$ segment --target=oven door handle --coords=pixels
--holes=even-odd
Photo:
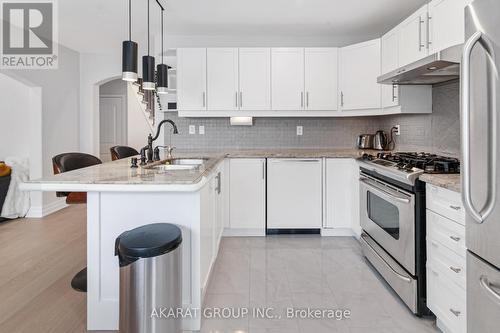
[[[378,194],[383,195],[390,198],[392,200],[393,200],[397,201],[401,203],[408,204],[410,203],[410,198],[409,200],[406,196],[404,197],[400,196],[396,196],[394,193],[390,192],[382,187],[377,185],[374,181],[372,181],[367,178],[360,178],[359,180],[373,191]]]
[[[370,247],[373,252],[385,265],[388,268],[399,278],[404,281],[408,283],[412,283],[412,279],[399,273],[371,246],[367,240],[368,235],[367,237],[365,234],[361,234],[361,236],[367,245],[369,247]]]

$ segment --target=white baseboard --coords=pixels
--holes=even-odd
[[[258,228],[254,229],[239,229],[225,228],[223,232],[223,237],[249,237],[266,236],[266,234],[265,229]]]
[[[353,230],[349,228],[333,228],[331,229],[321,229],[321,236],[326,237],[351,237],[355,236],[355,234]]]
[[[26,218],[41,218],[47,216],[60,210],[67,207],[68,206],[65,201],[65,197],[57,200],[42,206],[31,206],[26,216]]]

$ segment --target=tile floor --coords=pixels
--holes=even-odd
[[[272,314],[281,317],[276,319],[259,319],[250,315],[241,319],[203,319],[202,332],[209,333],[223,333],[227,332],[242,333],[249,332],[253,333],[306,332],[323,333],[347,332],[351,333],[364,332],[404,333],[437,332],[434,320],[417,318],[412,314],[361,255],[360,247],[354,238],[339,237],[331,238],[315,236],[274,236],[253,238],[223,238],[220,250],[208,288],[205,303],[206,308],[226,307],[243,308],[251,308],[273,307]],[[342,320],[328,319],[286,319],[286,308],[307,308],[334,309],[350,310],[351,318]]]

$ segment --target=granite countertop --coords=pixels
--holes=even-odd
[[[201,151],[197,150],[187,150],[174,153],[174,158],[207,158],[206,162],[198,168],[190,170],[162,170],[143,168],[130,168],[130,159],[128,158],[72,171],[56,175],[47,176],[39,179],[31,180],[23,184],[22,188],[26,190],[65,191],[73,191],[77,190],[84,191],[99,190],[104,186],[117,190],[136,190],[142,187],[145,191],[154,188],[158,191],[169,190],[178,185],[178,190],[188,189],[190,185],[194,190],[202,186],[207,177],[216,166],[226,157],[233,158],[360,158],[364,153],[375,154],[381,151],[354,149],[254,149]],[[460,176],[456,174],[449,175],[425,174],[419,178],[424,182],[455,191],[460,193]]]
[[[420,180],[433,185],[451,190],[457,192],[461,192],[461,183],[460,174],[424,174],[419,177]]]
[[[37,190],[36,184],[46,184],[50,185],[61,184],[73,185],[80,184],[94,185],[98,184],[105,185],[191,185],[199,183],[204,177],[208,175],[219,162],[226,157],[235,158],[320,158],[324,157],[331,158],[359,158],[365,153],[375,153],[371,150],[345,149],[249,149],[245,150],[209,151],[183,151],[174,153],[174,158],[208,158],[204,165],[196,169],[188,170],[163,171],[139,167],[130,169],[130,162],[129,158],[101,164],[56,175],[47,176],[39,179],[31,180],[25,183],[24,190]],[[64,190],[58,187],[49,186],[52,190]]]

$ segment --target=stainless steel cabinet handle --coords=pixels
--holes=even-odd
[[[203,92],[202,95],[202,103],[203,107],[206,107],[206,92]]]
[[[365,242],[369,248],[370,247],[373,252],[396,276],[402,280],[408,283],[410,283],[413,281],[408,277],[403,275],[396,271],[380,254],[370,245],[368,241],[366,241],[367,237],[367,236],[363,234],[361,236],[365,241]]]
[[[301,108],[305,107],[304,106],[304,93],[302,92],[300,93],[301,97]]]
[[[238,103],[238,92],[235,92],[235,106],[237,109],[239,104]]]
[[[461,238],[459,237],[453,236],[449,236],[450,238],[451,239],[457,242],[459,242]]]
[[[461,207],[459,206],[450,205],[449,207],[454,210],[458,210],[457,211],[461,209]]]
[[[449,267],[450,269],[451,270],[458,274],[459,273],[461,272],[461,268],[457,268],[452,266]]]
[[[392,87],[392,102],[396,102],[395,101],[397,97],[395,91],[396,90],[398,86],[397,84],[393,84]]]
[[[344,95],[342,90],[341,92],[341,107],[345,106],[344,105]]]
[[[309,105],[309,92],[306,92],[306,106],[308,109]]]
[[[488,279],[485,275],[481,275],[479,281],[480,279],[480,284],[482,288],[486,290],[493,299],[499,304],[500,304],[500,293],[499,293],[492,288],[492,286],[496,288],[500,288],[499,286],[494,286],[490,283]]]
[[[426,33],[427,43],[427,49],[430,49],[430,46],[432,43],[430,39],[430,23],[432,18],[428,12],[427,17],[427,29]]]
[[[240,109],[242,106],[242,93],[240,90]]]
[[[419,53],[425,45],[422,44],[422,24],[425,22],[422,19],[421,15],[419,18],[419,27],[418,25],[419,33],[419,42],[418,40],[419,46]]]
[[[455,310],[451,308],[449,310],[457,317],[459,317],[461,313],[461,311]]]
[[[494,127],[497,123],[496,118],[496,112],[491,112],[490,124],[492,133],[492,141],[490,146],[489,173],[491,178],[488,183],[490,187],[487,196],[487,200],[484,207],[481,211],[477,211],[472,202],[470,171],[471,162],[470,151],[470,85],[471,63],[471,55],[474,47],[480,40],[482,45],[489,54],[491,58],[491,49],[488,42],[484,40],[483,33],[478,30],[470,37],[464,45],[462,58],[461,75],[462,82],[461,89],[461,93],[462,139],[461,143],[463,150],[462,184],[463,184],[462,198],[466,210],[473,218],[477,223],[481,224],[492,212],[494,208],[496,199],[496,186],[495,182],[497,169],[496,165],[497,161],[497,147],[496,128]],[[493,80],[494,74],[491,74],[489,79]]]
[[[263,160],[262,165],[263,169],[262,170],[262,179],[265,180],[266,178],[266,162],[267,161]]]

